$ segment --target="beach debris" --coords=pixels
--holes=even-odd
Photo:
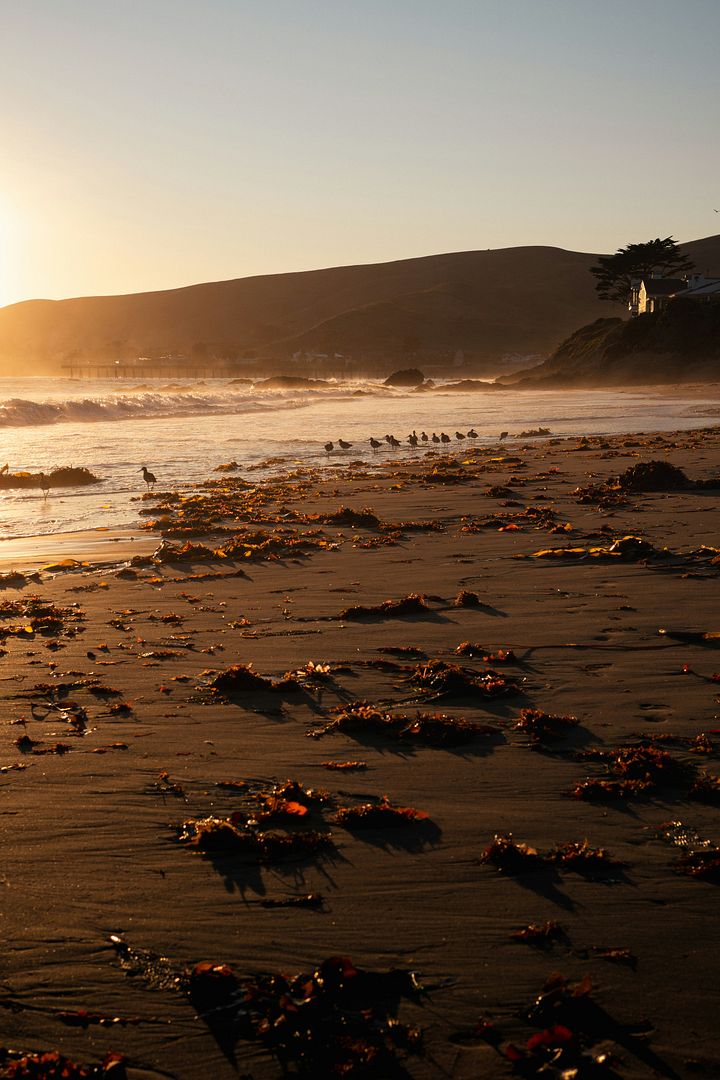
[[[100,478],[94,475],[90,470],[80,467],[60,467],[52,470],[49,474],[24,472],[8,473],[0,474],[0,489],[25,488],[36,488],[40,486],[40,479],[42,476],[48,488],[57,487],[63,487],[86,486],[102,482]]]
[[[32,1052],[27,1053],[0,1046],[0,1076],[15,1080],[104,1080],[125,1080],[126,1076],[125,1059],[120,1053],[109,1052],[99,1064],[81,1064],[56,1051]]]
[[[680,821],[669,821],[662,824],[658,829],[659,836],[668,843],[682,849],[682,855],[672,865],[676,873],[715,883],[720,882],[720,845],[703,837],[692,827]]]
[[[225,694],[236,694],[241,693],[297,691],[301,688],[295,678],[291,675],[287,675],[279,680],[270,679],[260,675],[254,671],[251,664],[236,664],[222,672],[208,671],[202,673],[202,677],[212,677],[208,685],[209,689]]]
[[[510,834],[504,836],[496,834],[494,838],[481,854],[479,862],[491,865],[504,874],[516,875],[558,868],[585,874],[599,873],[604,876],[611,871],[621,869],[624,865],[611,857],[610,853],[602,848],[593,848],[587,839],[563,842],[544,852],[530,846],[523,842],[516,842]]]
[[[178,831],[178,839],[189,848],[210,856],[240,856],[252,862],[269,863],[285,859],[305,859],[334,848],[330,832],[309,831],[289,833],[271,832],[260,832],[243,822],[240,814],[240,820],[231,818],[208,817],[201,819],[188,819],[182,822]]]
[[[293,896],[280,899],[264,899],[260,901],[261,906],[267,908],[301,908],[315,910],[321,910],[325,902],[323,895],[319,893],[310,893],[299,896]]]
[[[356,605],[341,610],[336,618],[345,620],[371,618],[377,617],[388,618],[402,617],[408,615],[423,614],[427,613],[429,609],[424,596],[416,593],[412,593],[399,600],[386,600],[379,604],[370,606]]]
[[[31,583],[38,584],[42,581],[39,573],[26,574],[19,571],[11,571],[6,573],[0,573],[0,589],[20,589],[24,588]]]
[[[691,789],[696,775],[693,766],[679,760],[666,751],[651,745],[632,745],[606,749],[593,749],[584,751],[579,755],[582,759],[602,761],[606,770],[606,776],[598,778],[588,778],[577,783],[569,792],[573,797],[590,800],[622,799],[663,792],[669,789],[677,789],[687,794]]]
[[[692,487],[693,483],[681,469],[664,460],[652,460],[647,462],[640,462],[630,467],[617,478],[617,484],[623,490],[633,492],[647,492],[681,490]]]
[[[549,861],[534,848],[522,842],[513,841],[512,834],[505,836],[496,834],[490,844],[485,848],[480,857],[480,862],[490,864],[502,873],[514,875],[546,869]]]
[[[49,600],[45,600],[35,594],[13,600],[0,601],[0,641],[4,641],[9,637],[32,637],[37,634],[44,637],[51,636],[75,637],[78,632],[77,624],[84,618],[78,606],[74,604],[68,607],[61,607]],[[8,625],[8,620],[17,620]]]
[[[528,734],[531,744],[536,747],[542,746],[546,743],[562,739],[574,728],[578,726],[579,720],[571,715],[550,714],[538,709],[524,708],[521,713],[515,727]]]
[[[445,714],[416,711],[415,716],[391,712],[362,700],[336,707],[334,718],[322,728],[308,733],[312,737],[317,738],[336,731],[357,737],[368,736],[381,736],[404,743],[417,744],[439,747],[451,747],[461,745],[482,737],[497,737],[499,730],[496,726],[449,716]]]
[[[403,827],[417,823],[429,821],[428,813],[411,807],[395,806],[390,803],[387,795],[382,795],[379,801],[365,803],[352,807],[342,807],[337,810],[335,817],[337,824],[346,829],[350,830]]]
[[[638,964],[638,958],[630,949],[622,947],[614,947],[592,946],[592,952],[600,959],[627,966],[635,970]]]
[[[543,923],[531,923],[524,927],[515,931],[510,935],[512,939],[528,944],[545,946],[557,940],[561,940],[566,936],[563,928],[554,919]]]
[[[469,697],[481,696],[487,698],[492,698],[518,692],[519,687],[516,681],[491,669],[479,673],[463,668],[456,664],[435,659],[416,667],[410,676],[410,681],[429,697],[436,698]]]
[[[476,607],[481,606],[481,600],[478,594],[475,592],[467,590],[461,590],[454,599],[453,605],[457,607]]]
[[[328,770],[341,771],[362,771],[368,768],[367,762],[359,760],[341,761],[328,760],[320,763],[322,767]]]
[[[658,634],[687,644],[699,644],[717,648],[720,647],[720,631],[695,631],[676,629],[659,628]]]
[[[599,561],[608,560],[618,560],[631,562],[654,558],[666,558],[674,554],[667,549],[657,549],[648,541],[633,535],[625,535],[607,546],[585,547],[581,546],[541,549],[527,555],[518,553],[512,557],[519,559],[549,559],[582,560],[586,559]]]

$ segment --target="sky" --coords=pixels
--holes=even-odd
[[[542,244],[602,253],[661,235],[687,241],[720,232],[720,142],[718,138],[720,3],[716,0],[490,0],[95,0],[0,0],[0,305],[27,299],[135,292],[251,275],[412,257],[446,251]]]

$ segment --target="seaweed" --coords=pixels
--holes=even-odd
[[[388,618],[401,617],[408,615],[425,613],[429,610],[424,598],[421,594],[412,593],[399,600],[387,600],[379,604],[370,606],[356,605],[343,609],[336,618],[346,620],[379,617]]]
[[[410,681],[422,691],[436,698],[469,697],[478,697],[493,698],[517,692],[519,687],[515,681],[491,669],[481,673],[471,672],[455,664],[436,659],[416,667],[410,676]]]
[[[109,1052],[99,1064],[84,1064],[76,1062],[57,1051],[34,1052],[26,1053],[0,1046],[0,1075],[11,1080],[104,1080],[126,1080],[125,1060],[122,1055]]]
[[[340,807],[335,816],[336,822],[342,827],[349,830],[404,827],[429,820],[427,813],[411,807],[395,806],[391,805],[387,795],[383,795],[377,803],[366,803],[353,807]]]
[[[454,718],[442,713],[417,712],[414,716],[386,711],[365,701],[356,701],[335,708],[335,718],[318,731],[309,733],[314,737],[320,737],[336,730],[356,736],[382,736],[399,742],[440,747],[451,747],[465,744],[480,737],[497,736],[498,730],[495,726],[469,721],[463,718]]]
[[[694,768],[675,758],[666,751],[653,746],[640,745],[605,749],[595,749],[583,752],[582,758],[602,761],[606,769],[606,776],[598,778],[589,778],[576,784],[569,793],[574,797],[591,800],[622,799],[662,792],[675,788],[686,792],[694,779]]]
[[[478,594],[475,592],[467,590],[461,590],[454,599],[453,605],[457,607],[477,607],[481,606],[481,600]]]
[[[226,694],[232,694],[246,692],[279,692],[297,690],[301,689],[294,677],[286,675],[282,680],[274,680],[261,676],[252,669],[252,664],[237,664],[217,674],[213,672],[206,672],[205,675],[214,675],[209,684],[209,689]]]
[[[564,738],[579,722],[576,717],[570,715],[550,714],[537,709],[526,708],[522,710],[516,725],[517,728],[527,733],[533,746],[541,746],[546,743]]]
[[[0,475],[0,490],[19,488],[37,488],[41,486],[41,479],[45,482],[49,488],[63,487],[84,486],[100,483],[101,479],[84,467],[60,467],[52,470],[49,474],[24,472],[12,473],[7,473]]]
[[[334,847],[330,833],[311,830],[293,833],[257,832],[247,826],[233,824],[232,820],[213,817],[201,819],[189,819],[180,824],[179,839],[188,847],[207,855],[224,856],[240,856],[254,862],[264,863],[288,859],[304,859]]]
[[[512,939],[528,944],[545,946],[556,940],[562,940],[565,935],[561,925],[552,920],[542,923],[531,923],[524,927],[515,931],[510,935]]]
[[[510,875],[515,875],[538,871],[547,868],[548,860],[535,849],[522,842],[518,843],[513,840],[512,835],[504,836],[496,834],[490,844],[485,848],[480,857],[480,862],[492,865],[499,871]]]

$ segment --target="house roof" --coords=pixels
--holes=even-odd
[[[695,287],[678,291],[683,298],[699,298],[716,294],[720,294],[720,279],[710,279],[705,281],[701,284]]]
[[[684,279],[662,278],[649,278],[642,281],[645,288],[646,295],[651,297],[666,296],[685,291],[687,287],[687,283]]]

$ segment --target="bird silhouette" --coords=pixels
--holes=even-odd
[[[440,441],[444,444],[450,443],[451,439],[449,438],[451,437],[446,434],[447,433],[441,432],[440,439]]]
[[[385,436],[385,440],[390,447],[395,449],[401,445],[399,441],[393,435],[389,434]]]
[[[368,440],[374,453],[377,449],[381,447],[381,442],[377,440],[373,436]]]
[[[423,431],[421,434],[420,439],[421,437],[422,442],[428,442],[429,438],[427,434]]]
[[[412,434],[408,436],[407,441],[413,448],[417,447],[419,441],[417,436],[414,431]]]
[[[465,434],[458,431],[456,431],[455,436],[457,440],[461,441],[465,439],[466,438]]]
[[[478,438],[478,434],[475,430],[471,428],[467,433],[467,437],[473,439],[474,439]]]
[[[38,484],[42,491],[45,498],[47,498],[49,492],[50,486],[50,482],[48,477],[42,471],[38,476]]]
[[[147,490],[150,491],[151,487],[154,486],[157,481],[155,475],[146,468],[144,465],[141,470],[143,475],[143,479],[147,486]]]
[[[0,475],[2,475],[6,473],[9,473],[9,463],[6,463],[0,470]]]
[[[338,439],[338,446],[343,450],[351,448],[353,444],[343,440],[344,439]]]
[[[327,455],[329,456],[330,452],[334,449],[334,443],[332,442],[327,442],[327,443],[323,445]]]
[[[437,444],[441,441],[439,437],[437,436],[435,432],[433,432],[431,438],[433,443]]]
[[[504,441],[508,436],[509,432],[507,431],[503,431],[505,432],[501,432],[499,437],[500,441]]]

